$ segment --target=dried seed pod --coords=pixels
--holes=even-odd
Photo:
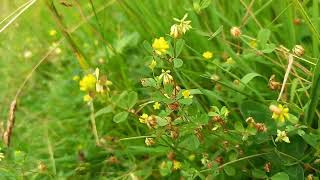
[[[41,161],[38,163],[38,167],[37,167],[39,172],[41,173],[45,173],[47,170],[48,169],[46,165]]]
[[[146,138],[145,141],[145,143],[147,146],[151,146],[155,144],[154,138]]]
[[[240,37],[242,33],[241,34],[241,29],[238,27],[232,27],[230,30],[231,35],[236,38]]]
[[[216,91],[221,91],[222,89],[222,88],[221,84],[217,83],[215,86]]]
[[[256,123],[255,126],[257,130],[257,131],[262,132],[266,132],[267,130],[267,128],[264,123]]]
[[[195,134],[200,142],[203,142],[204,140],[203,133],[201,132],[201,128],[197,128],[194,132],[195,132]]]
[[[279,90],[281,87],[281,83],[276,81],[275,79],[275,75],[274,74],[270,77],[268,85],[270,89],[275,90]]]
[[[171,36],[176,39],[177,37],[178,39],[181,35],[179,28],[180,27],[176,24],[175,24],[171,26],[170,31],[170,36]]]
[[[295,45],[293,49],[292,48],[293,53],[299,57],[302,57],[304,55],[305,51],[305,50],[302,45]]]
[[[168,105],[170,107],[168,108],[174,111],[177,111],[179,108],[179,103],[177,102],[173,102],[175,103],[172,103]]]
[[[116,156],[110,156],[106,161],[107,163],[112,165],[120,163],[119,162],[119,161]]]
[[[148,117],[147,120],[147,124],[149,128],[156,128],[157,126],[157,120],[155,116],[153,115],[152,115]]]
[[[171,151],[167,154],[167,158],[172,161],[173,160],[174,160],[176,156],[175,152]]]
[[[177,128],[173,128],[170,132],[171,137],[174,141],[175,140],[179,137],[179,132]]]
[[[300,25],[301,23],[301,19],[300,18],[296,18],[293,20],[293,24],[296,25]]]
[[[265,172],[268,172],[268,174],[271,170],[271,163],[269,162],[265,164],[264,167]]]
[[[60,4],[66,7],[72,7],[73,6],[72,3],[66,0],[60,0]]]
[[[219,156],[215,159],[215,163],[216,161],[219,165],[223,164],[224,160],[225,159],[221,156]]]

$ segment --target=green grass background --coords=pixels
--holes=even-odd
[[[253,97],[268,100],[275,100],[278,94],[267,90],[267,80],[274,73],[280,82],[285,72],[287,61],[273,54],[268,55],[269,59],[252,53],[250,56],[238,58],[236,48],[227,42],[238,43],[230,38],[229,29],[233,26],[240,26],[247,11],[240,0],[213,0],[209,7],[196,14],[192,0],[95,0],[93,4],[97,14],[94,13],[89,0],[71,1],[73,7],[67,7],[55,2],[64,22],[69,29],[79,26],[71,35],[78,46],[86,56],[92,67],[98,66],[108,73],[117,90],[134,90],[139,92],[141,99],[148,97],[140,86],[140,79],[151,74],[145,65],[149,62],[144,58],[147,54],[142,44],[144,40],[151,42],[154,37],[167,36],[174,17],[180,18],[187,12],[194,28],[185,36],[186,44],[194,49],[185,48],[182,54],[184,62],[179,81],[186,87],[195,88],[201,87],[213,90],[213,85],[200,75],[218,73],[224,82],[232,82],[235,76],[240,78],[251,72],[256,72],[262,75],[265,79],[248,84],[258,92],[249,92]],[[64,40],[61,45],[62,53],[58,55],[50,55],[37,69],[25,87],[19,99],[16,121],[12,142],[12,149],[24,151],[27,155],[25,162],[21,167],[1,167],[2,175],[8,178],[20,177],[23,171],[28,177],[41,178],[36,172],[38,161],[43,161],[48,167],[50,174],[55,174],[61,177],[76,177],[79,160],[78,150],[84,151],[90,165],[89,172],[82,178],[99,177],[106,171],[117,176],[121,167],[109,167],[102,162],[111,154],[96,147],[90,129],[88,108],[82,101],[82,95],[76,82],[71,78],[82,73],[68,43]],[[57,41],[63,37],[44,1],[38,1],[0,35],[0,119],[3,123],[7,118],[9,106],[17,90],[29,72],[48,51],[52,43]],[[303,44],[306,51],[305,59],[316,65],[319,54],[319,14],[319,1],[306,0],[302,2],[302,10],[296,0],[256,0],[252,8],[256,21],[250,15],[242,30],[245,35],[256,37],[260,29],[265,28],[271,31],[271,42],[291,49],[296,44]],[[97,127],[101,135],[111,135],[121,137],[137,136],[136,132],[129,132],[127,125],[113,124],[112,116],[107,115],[97,119]],[[214,52],[215,61],[222,62],[222,55],[225,51],[238,62],[236,66],[225,72],[196,58],[207,49]],[[198,99],[201,104],[224,104],[235,109],[245,97],[237,99],[235,95],[227,92],[208,99],[204,97]],[[20,0],[5,0],[0,2],[0,20],[4,18],[26,1]],[[298,109],[306,109],[310,99],[306,95],[309,89],[293,92],[292,104]],[[305,68],[307,73],[296,67],[296,72],[300,77],[312,82],[313,75],[320,72],[313,72],[315,65],[298,60],[296,62]],[[122,157],[121,161],[134,165],[142,161],[124,147],[125,151],[113,152]],[[211,34],[223,25],[223,34],[210,40],[203,34]],[[23,58],[23,53],[28,50],[34,55],[29,59]],[[48,34],[54,28],[58,33],[54,38]],[[310,83],[298,84],[297,89],[312,85]],[[293,25],[294,18],[302,20],[300,25]],[[111,44],[114,48],[113,52],[106,44]],[[290,75],[289,84],[296,77]],[[249,5],[251,1],[244,0],[245,5]],[[87,22],[83,16],[90,18]],[[303,16],[304,11],[309,17]],[[134,129],[138,127],[133,123]],[[144,141],[139,141],[142,146]],[[242,119],[238,116],[234,119]],[[315,120],[320,118],[315,116]]]

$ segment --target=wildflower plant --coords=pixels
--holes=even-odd
[[[223,62],[210,61],[206,68],[216,72],[206,79],[214,84],[215,92],[203,88],[195,82],[187,83],[182,79],[186,76],[184,72],[188,64],[184,51],[188,46],[188,42],[184,38],[185,33],[191,29],[192,21],[187,20],[187,14],[181,19],[174,19],[176,23],[168,30],[170,36],[160,35],[152,40],[143,42],[148,55],[144,69],[148,72],[140,81],[145,100],[140,102],[138,93],[134,91],[126,91],[121,93],[110,92],[103,103],[111,104],[96,113],[114,112],[113,121],[120,124],[131,120],[133,124],[143,130],[138,136],[131,138],[144,139],[144,151],[156,149],[161,146],[167,147],[161,153],[167,154],[166,157],[160,156],[157,162],[160,176],[174,176],[178,174],[189,178],[202,177],[208,173],[214,173],[213,177],[220,177],[224,174],[231,177],[236,176],[237,165],[224,166],[225,162],[239,162],[241,158],[266,157],[260,162],[254,162],[254,173],[261,172],[260,177],[267,177],[271,167],[267,156],[276,156],[278,152],[283,153],[280,149],[284,142],[290,146],[297,136],[304,138],[306,132],[304,126],[300,125],[295,115],[289,113],[289,108],[281,103],[273,104],[268,109],[265,103],[244,100],[247,95],[244,89],[255,92],[254,88],[249,86],[249,82],[260,75],[256,73],[249,73],[241,79],[229,72],[238,66],[237,58],[233,56],[226,56]],[[109,87],[110,83],[101,77],[99,69],[92,73],[86,74],[79,82],[81,91],[89,93],[83,97],[86,102],[92,102],[95,97],[110,91]],[[272,48],[272,45],[261,45],[261,39],[248,41],[248,47],[256,50],[260,48]],[[220,104],[222,97],[233,98],[237,101],[243,101],[239,107],[235,108],[228,104]],[[237,26],[230,30],[231,39],[239,41],[242,37],[246,37]],[[198,59],[213,59],[213,54],[210,50],[203,53],[197,53]],[[97,137],[97,145],[102,146],[110,145],[110,143],[101,140]],[[220,71],[228,74],[233,78],[231,83],[226,82],[226,77]],[[223,92],[221,85],[239,93]],[[261,152],[257,147],[262,144],[267,148]],[[243,166],[250,169],[250,163],[242,162]],[[209,103],[202,100],[213,96]],[[129,123],[129,131],[134,131]],[[262,96],[258,97],[260,101],[264,101]],[[131,140],[130,136],[122,140]],[[223,166],[223,172],[218,170]],[[268,172],[265,171],[267,163]],[[214,153],[209,153],[213,149]]]
[[[319,102],[319,63],[316,58],[319,52],[317,24],[309,24],[318,21],[317,5],[313,1],[303,3],[297,0],[293,2],[252,2],[196,0],[181,2],[165,0],[162,6],[169,7],[159,10],[161,2],[151,1],[144,4],[134,0],[105,3],[91,2],[82,10],[83,3],[59,3],[66,8],[75,4],[86,24],[92,16],[98,22],[90,24],[89,30],[73,32],[64,24],[64,20],[71,20],[63,13],[59,13],[53,1],[47,0],[47,5],[62,29],[47,30],[45,34],[50,37],[49,49],[54,56],[44,56],[51,68],[43,64],[44,71],[38,71],[48,82],[55,70],[62,72],[55,61],[59,59],[65,71],[57,76],[52,83],[30,83],[30,88],[46,88],[44,92],[35,93],[37,98],[41,97],[41,104],[34,101],[35,97],[26,95],[25,99],[19,101],[19,105],[30,104],[37,111],[32,111],[22,108],[17,120],[23,115],[30,119],[41,119],[38,124],[26,125],[24,120],[18,127],[20,131],[14,131],[13,136],[19,143],[0,151],[0,177],[4,173],[13,177],[36,179],[53,179],[57,178],[78,179],[270,179],[318,179],[320,170]],[[12,131],[12,123],[16,118],[14,114],[15,106],[11,106],[6,126],[0,125],[0,129],[5,139]],[[36,51],[23,50],[20,56],[31,61],[37,57]],[[292,19],[301,15],[306,19],[299,22],[304,24],[297,29],[298,23],[282,23],[283,19]],[[21,139],[20,133],[24,133],[31,126],[39,126],[40,131]],[[102,24],[101,14],[110,16],[110,27]],[[71,52],[59,44],[64,41],[70,45]],[[12,169],[19,175],[14,176],[5,169]],[[81,63],[78,69],[74,71],[77,61]],[[95,3],[101,4],[101,8],[95,8]],[[89,9],[94,12],[86,18]],[[59,41],[59,31],[64,37]],[[42,150],[33,152],[35,147]],[[314,13],[312,17],[308,16],[310,12]],[[110,11],[103,11],[110,6]],[[18,146],[25,149],[19,151]],[[89,38],[94,33],[94,39]]]

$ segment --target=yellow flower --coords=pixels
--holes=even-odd
[[[184,90],[182,93],[182,94],[185,99],[189,98],[193,98],[193,96],[191,96],[190,90]]]
[[[79,84],[80,86],[80,90],[82,91],[88,91],[95,90],[96,86],[97,79],[96,78],[93,74],[89,74],[85,76],[80,80]]]
[[[169,44],[168,43],[164,38],[165,37],[161,37],[159,38],[154,40],[153,44],[152,45],[153,48],[157,54],[162,55],[160,54],[165,54],[169,48]]]
[[[272,104],[269,108],[273,113],[272,118],[276,120],[278,120],[283,123],[286,120],[284,119],[288,119],[289,115],[289,109],[285,107],[284,107],[280,104],[277,105],[279,106],[273,105]]]
[[[159,102],[155,102],[153,106],[153,107],[155,110],[160,109],[161,104]]]
[[[173,169],[176,170],[181,169],[182,164],[181,163],[181,162],[174,160],[173,161]]]
[[[275,140],[275,142],[279,142],[277,141],[281,142],[284,141],[282,142],[290,143],[290,141],[288,137],[287,138],[287,133],[284,131],[277,130],[277,136]]]
[[[147,122],[149,115],[145,113],[144,113],[140,116],[139,121],[142,123],[147,123]]]
[[[56,30],[53,29],[49,31],[49,35],[51,36],[55,36],[57,34]]]
[[[152,61],[149,65],[148,67],[152,70],[156,67],[157,64],[155,60],[152,60]]]
[[[80,77],[78,75],[74,75],[76,76],[73,76],[72,80],[77,81],[79,81]]]
[[[206,59],[211,59],[213,57],[213,53],[209,51],[205,51],[207,52],[204,52],[202,56]]]
[[[84,102],[88,102],[92,101],[92,97],[88,94],[83,97]]]

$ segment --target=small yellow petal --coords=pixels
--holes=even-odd
[[[154,109],[156,110],[160,109],[161,104],[159,102],[155,102],[153,106]]]
[[[209,51],[205,51],[207,52],[204,52],[202,56],[206,59],[211,59],[213,57],[213,53]]]

